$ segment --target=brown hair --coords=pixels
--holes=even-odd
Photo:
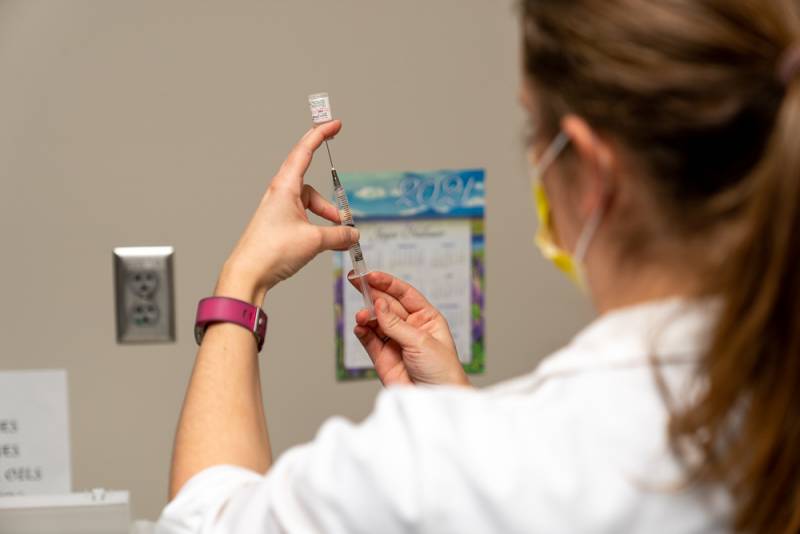
[[[668,225],[670,236],[660,236],[700,250],[703,295],[717,295],[722,308],[708,349],[701,359],[702,394],[687,408],[673,409],[668,433],[673,448],[689,470],[692,483],[724,483],[734,501],[733,527],[738,531],[774,533],[800,532],[800,253],[800,75],[785,81],[777,75],[784,52],[800,44],[800,17],[797,0],[522,0],[525,71],[536,94],[543,127],[550,135],[558,130],[560,118],[571,112],[583,118],[597,131],[620,143],[644,169],[642,179]],[[643,254],[660,239],[630,237]],[[701,462],[688,461],[699,451]]]

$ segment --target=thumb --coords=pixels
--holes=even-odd
[[[419,345],[425,336],[425,334],[409,324],[393,312],[384,299],[376,299],[375,306],[378,324],[385,335],[391,338],[404,348]]]
[[[345,250],[357,242],[359,237],[359,233],[357,229],[348,226],[340,225],[341,226],[319,227],[321,237],[320,242],[320,251],[329,250]]]

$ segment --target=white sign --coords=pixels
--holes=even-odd
[[[0,495],[67,493],[71,491],[70,449],[69,440],[67,387],[66,370],[36,370],[32,371],[12,371],[0,372]]]
[[[59,495],[11,496],[0,498],[0,534],[153,534],[153,529],[146,530],[147,523],[137,521],[132,529],[130,517],[129,491],[108,491],[99,488],[88,492]]]

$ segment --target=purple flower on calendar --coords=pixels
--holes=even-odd
[[[343,282],[340,269],[335,272],[334,291],[335,304],[343,304]]]
[[[472,341],[473,343],[481,341],[483,339],[483,335],[484,329],[482,320],[478,319],[472,321]]]
[[[483,278],[484,274],[484,264],[482,258],[475,255],[472,259],[473,275],[479,280]]]
[[[483,261],[483,253],[482,246],[474,247],[472,259],[471,292],[471,323],[472,343],[478,343],[482,342],[484,333],[483,308],[484,304],[483,281],[484,266]]]
[[[472,295],[472,303],[482,308],[483,306],[483,294],[482,289],[480,283],[480,279],[473,277],[471,285]]]
[[[344,328],[343,303],[343,282],[340,268],[335,271],[334,292],[335,325],[337,335],[342,335]]]

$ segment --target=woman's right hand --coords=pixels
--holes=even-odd
[[[471,385],[458,358],[451,332],[445,318],[422,294],[409,284],[389,274],[381,272],[372,272],[366,275],[377,316],[377,324],[369,319],[369,313],[365,309],[357,312],[355,334],[366,350],[373,363],[377,373],[384,385],[406,384]],[[351,280],[356,290],[361,288]]]
[[[345,250],[358,241],[358,231],[340,224],[340,218],[336,207],[308,184],[304,184],[304,176],[315,152],[323,142],[338,133],[341,127],[341,121],[333,121],[310,129],[295,146],[274,177],[250,222],[224,266],[219,278],[215,294],[247,301],[261,307],[267,290],[296,273],[319,253],[326,250]],[[335,226],[317,225],[308,220],[308,210],[332,222]]]

